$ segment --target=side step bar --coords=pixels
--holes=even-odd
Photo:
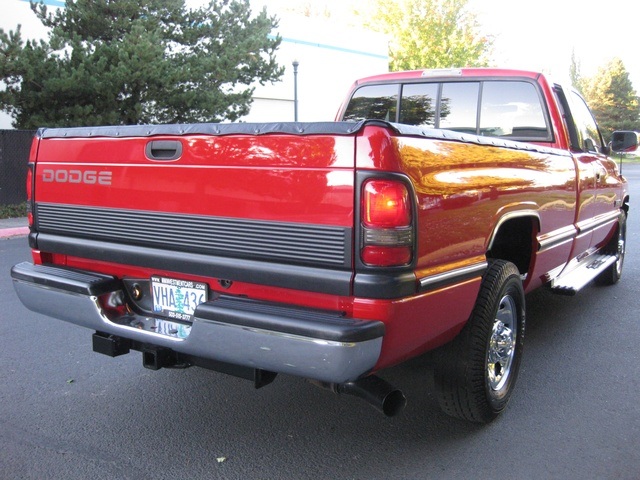
[[[598,254],[590,257],[582,262],[575,268],[567,272],[552,280],[551,285],[551,291],[557,294],[570,296],[574,295],[588,284],[609,267],[617,261],[617,255],[612,255]]]

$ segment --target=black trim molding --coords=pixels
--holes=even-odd
[[[40,250],[96,260],[184,273],[220,279],[239,281],[285,288],[346,296],[350,295],[351,270],[336,270],[258,261],[254,260],[223,257],[198,253],[169,251],[160,248],[126,245],[110,242],[70,237],[43,233],[37,235],[37,243]]]

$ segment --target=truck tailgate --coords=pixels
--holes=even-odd
[[[233,124],[223,125],[107,127],[41,130],[35,172],[35,242],[62,237],[148,247],[176,251],[344,270],[350,269],[354,208],[354,123],[314,124],[306,131],[303,124]]]

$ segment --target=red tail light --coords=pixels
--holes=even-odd
[[[385,267],[406,265],[411,262],[413,255],[413,242],[412,211],[409,190],[404,183],[396,180],[378,179],[373,179],[366,182],[363,186],[361,212],[363,231],[361,258],[366,265]]]
[[[377,228],[392,228],[405,226],[409,226],[411,222],[411,214],[408,191],[405,185],[397,181],[383,180],[370,180],[364,186],[363,213],[363,221],[365,226]]]

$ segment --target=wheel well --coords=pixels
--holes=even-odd
[[[538,228],[538,218],[527,216],[520,217],[512,218],[500,224],[494,233],[487,252],[487,258],[506,260],[515,264],[522,276],[529,271],[532,259],[534,239]]]

